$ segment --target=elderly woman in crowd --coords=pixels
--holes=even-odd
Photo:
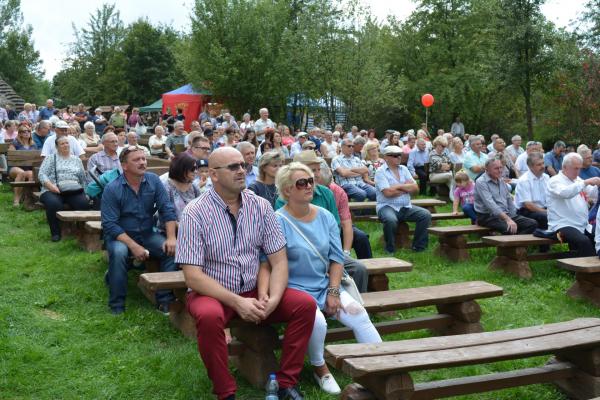
[[[52,241],[55,242],[61,240],[60,222],[56,216],[56,212],[64,210],[64,204],[68,204],[72,210],[87,210],[89,207],[89,202],[84,192],[85,184],[85,171],[81,160],[77,157],[70,154],[70,149],[68,136],[58,136],[56,139],[52,138],[47,140],[55,140],[57,153],[45,157],[39,172],[39,180],[42,186],[40,201],[45,205],[46,215],[50,229]]]
[[[368,172],[367,176],[363,177],[366,183],[370,185],[375,186],[374,178],[376,170],[382,165],[384,164],[384,160],[379,156],[379,143],[375,142],[369,142],[363,147],[362,154],[362,161],[364,165],[368,168]]]
[[[245,133],[249,128],[253,128],[254,126],[254,121],[251,120],[251,116],[249,113],[245,113],[242,117],[242,123],[239,125],[241,132]],[[247,141],[244,138],[243,141]]]
[[[312,296],[318,303],[315,322],[308,347],[309,359],[314,368],[314,377],[324,392],[335,394],[340,393],[340,388],[329,371],[324,359],[324,343],[327,330],[325,315],[339,321],[344,325],[352,329],[358,342],[363,343],[374,343],[382,341],[363,306],[340,286],[343,272],[344,255],[341,244],[339,228],[332,214],[324,209],[311,204],[315,183],[313,174],[308,167],[300,163],[295,162],[280,169],[276,178],[276,185],[280,196],[288,203],[276,213],[287,241],[286,245],[288,258],[289,274],[288,287],[304,291]]]
[[[455,167],[460,164],[461,168],[464,161],[464,145],[462,139],[459,137],[454,137],[450,142],[450,152],[449,154],[450,160]]]
[[[338,155],[340,150],[340,144],[333,140],[333,134],[330,130],[326,130],[323,135],[325,140],[321,144],[320,151],[323,157],[332,159]]]
[[[9,146],[9,150],[36,150],[37,148],[33,141],[30,128],[26,125],[21,125],[18,129],[17,137],[12,142]],[[9,176],[16,182],[29,181],[33,181],[33,172],[32,167],[28,167],[22,166],[23,167],[11,166],[9,164],[8,169]],[[18,187],[14,188],[13,206],[18,207],[20,203],[22,194],[22,188]]]
[[[177,221],[180,220],[182,212],[188,203],[199,196],[203,192],[195,182],[198,168],[197,161],[184,152],[182,152],[174,157],[171,161],[168,174],[161,176],[161,181],[175,209],[177,216]],[[159,230],[164,233],[165,229],[164,224],[159,218]]]
[[[429,160],[430,165],[429,168],[429,181],[432,183],[440,183],[445,184],[448,188],[451,200],[453,200],[453,190],[452,186],[453,182],[452,165],[450,158],[447,152],[446,153],[447,142],[446,138],[442,136],[437,136],[433,142],[433,149],[430,153]]]
[[[96,132],[94,123],[90,121],[84,123],[84,133],[80,136],[86,144],[85,148],[87,152],[93,152],[93,153],[103,150],[103,145],[101,144],[101,140],[100,136]]]
[[[274,150],[264,153],[260,160],[258,165],[259,171],[259,178],[248,186],[248,188],[259,196],[267,200],[271,205],[274,208],[277,195],[277,190],[275,184],[275,178],[278,171],[282,165],[284,159],[280,152]]]

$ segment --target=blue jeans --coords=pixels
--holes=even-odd
[[[431,215],[429,211],[423,208],[414,205],[410,208],[405,207],[396,212],[391,206],[384,206],[378,212],[378,217],[383,224],[383,228],[385,243],[385,250],[390,253],[395,252],[395,239],[399,222],[407,221],[416,223],[416,226],[413,239],[412,250],[421,251],[426,249],[428,245],[428,236],[427,229],[431,224]]]
[[[476,224],[477,217],[476,213],[474,209],[474,204],[470,203],[465,203],[462,207],[463,212],[466,216],[470,218],[472,224]]]
[[[116,240],[106,240],[106,247],[109,257],[108,282],[109,290],[109,307],[112,309],[125,309],[125,300],[127,292],[128,270],[132,268],[131,258],[131,254],[128,247],[123,242]],[[176,269],[173,256],[169,256],[163,251],[162,246],[166,238],[157,233],[153,232],[145,235],[136,236],[131,238],[149,251],[150,257],[160,259],[160,272],[175,271]],[[176,300],[171,290],[161,290],[156,292],[156,299],[158,304],[169,303]]]
[[[363,182],[356,184],[345,184],[341,186],[347,194],[350,199],[356,201],[361,202],[367,199],[373,202],[376,198],[376,192],[374,187]]]

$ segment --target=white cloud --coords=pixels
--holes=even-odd
[[[47,79],[51,79],[60,69],[69,44],[74,40],[72,24],[81,27],[87,24],[90,14],[107,1],[103,0],[88,0],[84,1],[64,0],[56,0],[47,4],[34,0],[21,0],[21,6],[25,23],[33,25],[33,38],[36,48],[40,53]],[[189,31],[189,17],[194,0],[174,0],[167,3],[162,0],[128,0],[117,4],[122,19],[127,24],[139,18],[147,17],[152,23],[160,23],[169,25],[178,30]],[[560,27],[566,27],[582,10],[584,6],[584,0],[549,0],[542,8],[546,17]],[[415,8],[415,3],[411,0],[363,0],[364,4],[369,6],[374,14],[380,21],[384,21],[388,15],[393,15],[402,20],[409,16]]]

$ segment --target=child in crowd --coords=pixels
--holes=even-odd
[[[460,204],[465,215],[471,219],[471,224],[476,225],[476,214],[474,208],[474,183],[462,169],[455,174],[455,184],[453,206],[453,213],[458,215],[458,206]]]

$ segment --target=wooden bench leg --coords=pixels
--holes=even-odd
[[[412,241],[410,237],[410,230],[408,224],[405,222],[399,222],[397,231],[396,236],[396,247],[399,248],[411,249],[412,245]]]
[[[231,357],[231,361],[241,374],[249,383],[258,388],[263,388],[269,375],[279,369],[274,351],[278,344],[278,335],[273,327],[266,325],[261,325],[243,324],[243,326],[235,326],[231,328],[231,334],[244,344],[243,351],[238,356]]]
[[[345,387],[341,395],[341,400],[374,400],[378,399],[393,400],[408,400],[413,396],[414,390],[414,385],[412,379],[408,373],[401,373],[400,374],[385,376],[367,376],[355,379],[359,384],[354,383]]]
[[[456,236],[449,236],[445,237],[441,236],[439,238],[439,245],[436,249],[436,255],[442,257],[447,258],[452,261],[465,261],[471,259],[467,247],[467,240],[465,235],[458,235]]]
[[[370,274],[368,278],[368,291],[372,292],[381,291],[389,291],[389,280],[386,274],[376,274],[372,275]]]
[[[589,351],[574,351],[557,355],[558,360],[566,360],[572,363],[578,368],[572,378],[556,381],[555,384],[570,398],[580,400],[595,398],[600,396],[600,347]]]
[[[445,328],[435,330],[442,335],[451,335],[484,332],[480,321],[482,313],[481,308],[477,302],[473,300],[459,303],[444,304],[436,306],[437,309],[440,314],[448,314],[452,316],[453,320],[450,325]]]
[[[36,210],[41,208],[38,204],[37,206],[37,201],[33,195],[34,191],[34,188],[28,187],[23,187],[22,190],[22,196],[23,206],[26,211],[31,211]]]
[[[84,229],[84,230],[80,232],[78,237],[80,246],[83,249],[89,252],[101,251],[102,247],[102,240],[98,232],[90,232]]]
[[[506,273],[514,275],[520,278],[529,279],[533,276],[527,260],[527,247],[497,247],[497,255],[491,262],[488,267],[491,269],[498,269],[502,270]]]
[[[187,337],[194,340],[197,338],[196,327],[196,322],[193,317],[189,313],[185,305],[186,303],[187,289],[175,289],[173,291],[178,301],[170,309],[169,319],[173,325]]]
[[[567,292],[570,297],[579,299],[583,298],[588,300],[598,307],[600,307],[600,273],[585,273],[577,272],[575,277],[576,281]]]
[[[76,231],[75,222],[70,222],[60,221],[61,231],[61,235],[63,238],[71,236],[74,236]]]

